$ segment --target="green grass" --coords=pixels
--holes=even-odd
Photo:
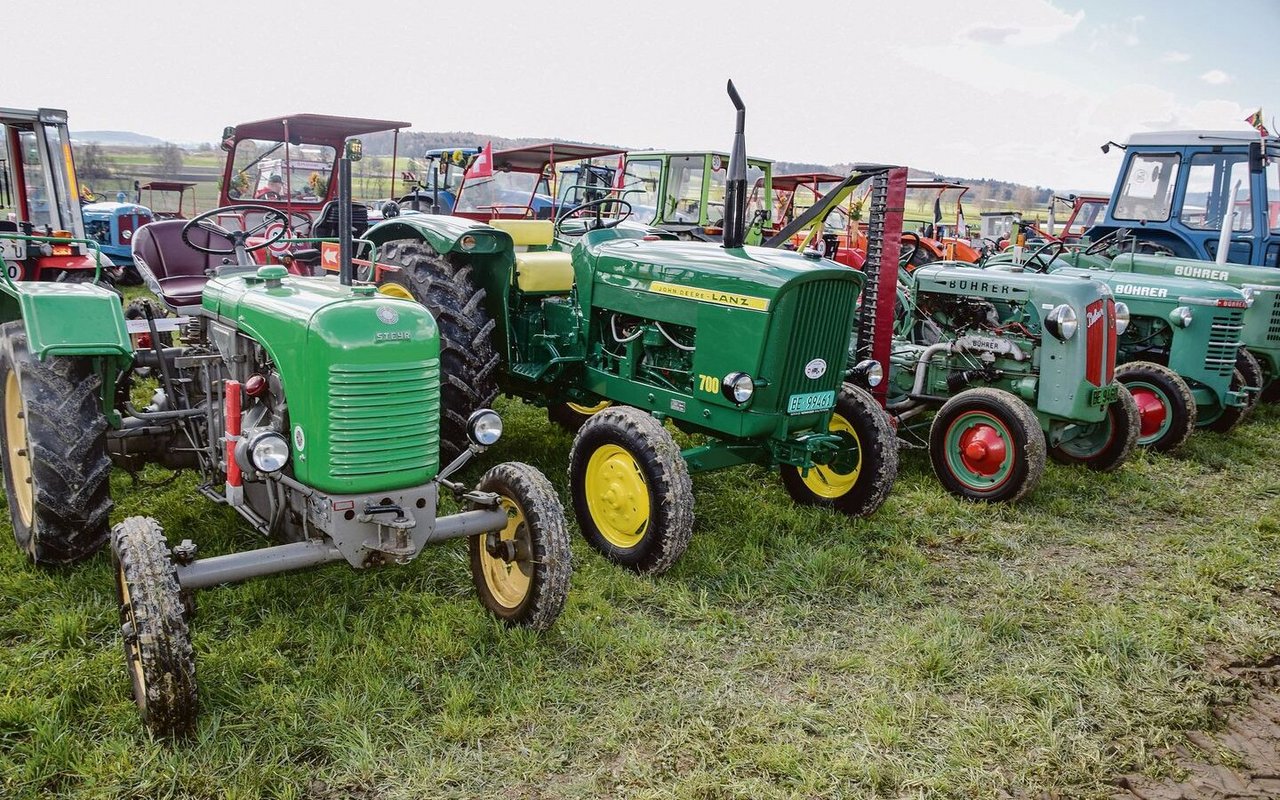
[[[1152,753],[1183,729],[1211,725],[1210,704],[1238,695],[1205,665],[1277,653],[1280,623],[1268,602],[1280,567],[1280,411],[1269,409],[1228,437],[1198,433],[1180,457],[1143,456],[1113,476],[1054,466],[1030,501],[1011,508],[965,504],[942,493],[919,450],[906,454],[896,492],[876,518],[860,522],[790,504],[774,474],[746,468],[696,477],[697,530],[689,554],[666,577],[640,578],[611,567],[576,539],[572,597],[555,630],[541,636],[501,629],[474,601],[461,543],[436,547],[406,568],[359,573],[336,567],[203,592],[194,626],[203,710],[197,737],[177,746],[151,739],[140,727],[123,667],[106,554],[75,570],[47,572],[28,566],[13,547],[0,547],[0,796],[302,798],[534,797],[628,798],[993,797],[1002,789],[1106,797],[1110,778],[1132,769],[1168,770]],[[173,542],[190,536],[207,555],[257,544],[235,515],[197,498],[190,475],[158,489],[135,488],[119,473],[114,519],[147,512],[163,521]],[[545,469],[564,496],[568,436],[550,427],[537,409],[506,403],[507,437],[470,475],[501,459],[519,457]]]

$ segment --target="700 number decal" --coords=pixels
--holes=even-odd
[[[698,374],[698,390],[712,394],[719,394],[721,389],[721,382],[719,378],[710,375]]]

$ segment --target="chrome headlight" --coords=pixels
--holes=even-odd
[[[1069,340],[1075,333],[1078,327],[1078,318],[1073,308],[1067,304],[1060,304],[1050,311],[1045,320],[1045,326],[1053,336],[1063,341]]]
[[[1115,311],[1116,331],[1117,335],[1122,335],[1130,324],[1130,311],[1125,303],[1117,301],[1115,304]]]
[[[883,368],[879,362],[872,359],[868,359],[858,363],[854,369],[854,376],[862,378],[865,382],[867,386],[873,388],[878,386],[883,381],[884,373]]]
[[[1193,320],[1193,314],[1191,308],[1184,306],[1179,306],[1169,313],[1169,319],[1171,323],[1183,328],[1189,327]]]
[[[248,440],[246,449],[249,461],[255,471],[262,473],[273,473],[282,469],[288,462],[290,455],[289,443],[282,435],[274,431],[266,430],[252,435]]]
[[[726,375],[722,381],[722,392],[727,399],[739,405],[744,404],[750,400],[754,393],[755,386],[752,377],[744,372],[733,372]]]
[[[491,409],[482,408],[473,412],[468,419],[467,426],[467,436],[472,443],[479,446],[488,447],[496,443],[501,437],[503,430],[503,424],[499,415]]]

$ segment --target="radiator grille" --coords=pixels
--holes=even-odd
[[[857,285],[854,281],[834,280],[820,280],[801,284],[786,295],[784,301],[788,305],[793,326],[787,331],[783,373],[779,383],[779,398],[784,404],[790,395],[831,389],[838,386],[843,375],[852,331],[847,324],[857,299]],[[805,376],[805,366],[815,358],[822,358],[827,364],[826,374],[818,381]]]
[[[1205,365],[1207,371],[1229,378],[1233,374],[1240,344],[1240,334],[1243,327],[1243,311],[1236,309],[1219,309],[1212,317],[1208,348],[1206,354]]]
[[[370,365],[333,365],[329,374],[329,407],[328,411],[332,476],[350,478],[424,469],[434,472],[438,464],[439,412],[439,359]]]

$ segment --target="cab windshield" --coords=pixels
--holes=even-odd
[[[272,201],[285,201],[305,205],[319,205],[326,201],[330,179],[336,160],[336,149],[322,145],[287,145],[283,143],[264,140],[245,139],[237,142],[233,162],[231,184],[227,193],[230,198]]]
[[[528,214],[531,210],[531,200],[535,193],[535,188],[545,187],[545,182],[537,172],[496,172],[490,177],[469,179],[463,184],[456,208],[460,212],[503,214],[521,213]]]

